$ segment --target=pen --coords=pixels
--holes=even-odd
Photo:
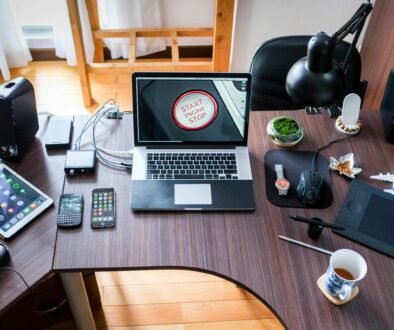
[[[327,223],[322,221],[321,222],[316,220],[307,218],[300,216],[290,216],[288,217],[296,221],[308,223],[314,225],[325,227],[338,230],[345,230],[345,227],[339,225]]]
[[[330,255],[332,255],[333,252],[320,248],[316,247],[306,243],[304,243],[300,241],[296,240],[280,235],[277,236],[281,239],[292,243],[295,244],[320,252]]]

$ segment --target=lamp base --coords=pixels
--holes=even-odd
[[[335,124],[336,129],[341,132],[347,134],[358,134],[362,126],[362,123],[359,119],[356,123],[356,124],[349,125],[345,125],[342,121],[342,116],[339,116],[336,121]]]

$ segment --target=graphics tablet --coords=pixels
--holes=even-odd
[[[4,238],[8,238],[10,237],[41,213],[53,203],[53,200],[16,173],[4,164],[0,164],[0,235]]]
[[[381,190],[362,182],[355,180],[351,185],[337,217],[335,223],[342,225],[347,229],[340,231],[334,231],[337,233],[375,249],[388,255],[394,258],[394,196]]]

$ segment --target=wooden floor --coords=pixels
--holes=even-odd
[[[140,329],[148,330],[165,329],[188,330],[215,329],[219,330],[230,329],[282,329],[280,323],[266,306],[250,294],[228,281],[212,275],[197,272],[181,270],[153,270],[151,271],[114,272],[96,273],[102,298],[103,310],[95,314],[96,326],[101,329]]]
[[[118,75],[102,74],[91,74],[91,80],[92,92],[95,104],[88,108],[84,107],[79,79],[78,73],[75,67],[70,67],[63,61],[45,61],[41,62],[31,62],[30,66],[11,70],[11,74],[12,78],[21,76],[27,78],[34,86],[38,112],[49,112],[57,115],[76,114],[85,114],[93,111],[100,104],[112,98],[118,103],[122,111],[127,111],[131,110],[131,76],[123,74]],[[4,82],[0,74],[0,83]]]
[[[153,271],[106,272],[96,273],[102,298],[103,308],[94,313],[96,324],[99,329],[170,330],[198,330],[202,329],[223,330],[241,329],[245,330],[272,329],[282,329],[281,324],[266,306],[251,295],[230,282],[215,276],[202,273],[180,270],[155,270]],[[98,104],[86,109],[83,105],[81,90],[76,69],[68,66],[63,62],[33,62],[27,68],[12,69],[12,77],[22,76],[30,80],[34,85],[38,111],[50,112],[57,115],[80,114],[92,112]],[[129,75],[94,75],[92,79],[93,97],[99,104],[113,97],[123,111],[131,109],[131,79]],[[74,329],[74,323],[70,321],[55,325],[52,329]]]

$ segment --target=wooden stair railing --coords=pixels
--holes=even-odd
[[[89,73],[123,74],[138,71],[178,71],[225,72],[229,71],[233,21],[235,0],[215,0],[215,23],[213,28],[162,28],[140,29],[100,29],[97,5],[97,0],[85,0],[89,16],[95,48],[94,63],[86,63],[86,59],[81,30],[81,26],[78,8],[78,0],[67,0],[71,25],[76,52],[77,63],[85,106],[91,106],[93,99],[90,84]],[[136,59],[136,47],[138,38],[159,38],[162,37],[169,38],[171,42],[171,58]],[[211,58],[180,58],[178,37],[213,37],[213,53]],[[103,38],[130,38],[128,61],[114,61],[106,62],[104,59]]]

